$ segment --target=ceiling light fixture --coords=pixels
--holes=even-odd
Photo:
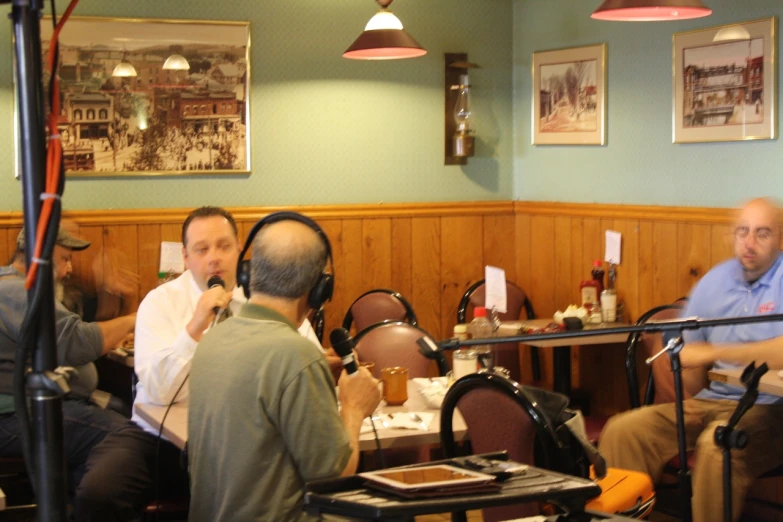
[[[343,58],[365,60],[382,60],[412,58],[425,55],[427,51],[423,48],[404,30],[401,21],[387,8],[394,0],[375,0],[381,7],[380,11],[370,19],[364,30],[348,49],[343,54]]]
[[[699,0],[606,0],[592,13],[591,18],[610,21],[662,21],[683,20],[708,16],[713,12]]]

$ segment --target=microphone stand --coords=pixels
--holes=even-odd
[[[63,444],[62,381],[53,371],[57,365],[54,308],[53,274],[49,263],[39,267],[35,288],[28,292],[28,305],[41,304],[37,311],[29,305],[27,314],[35,314],[25,318],[32,330],[30,363],[32,368],[24,383],[15,378],[15,395],[16,413],[19,418],[26,464],[34,480],[38,506],[36,519],[42,522],[66,521],[66,498],[65,460]],[[37,238],[37,227],[42,203],[41,196],[45,189],[45,171],[46,143],[44,105],[41,67],[40,16],[43,6],[42,0],[0,0],[0,3],[10,3],[16,62],[16,91],[19,109],[18,127],[20,139],[20,172],[23,195],[23,217],[26,236],[26,261],[29,268]],[[58,200],[54,205],[49,236],[53,238],[57,234],[61,208]],[[54,242],[47,239],[42,257],[50,257]],[[30,417],[28,424],[24,390],[25,383],[28,390]]]
[[[744,449],[748,442],[748,436],[744,430],[735,430],[736,425],[745,413],[755,404],[759,393],[758,389],[760,378],[769,370],[765,362],[757,369],[754,362],[745,368],[742,374],[741,379],[746,389],[735,410],[726,425],[718,426],[714,434],[714,440],[717,446],[721,448],[723,456],[723,519],[727,522],[732,522],[732,502],[731,493],[732,489],[731,470],[731,449]]]
[[[683,400],[682,367],[679,354],[684,345],[681,335],[670,340],[664,348],[644,361],[649,365],[663,353],[668,353],[674,380],[676,424],[678,441],[678,451],[680,466],[677,473],[678,481],[678,488],[683,506],[682,513],[684,522],[689,522],[693,516],[690,507],[690,501],[692,494],[690,475],[687,465],[687,455]]]

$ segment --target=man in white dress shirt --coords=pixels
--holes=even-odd
[[[246,301],[241,288],[236,286],[236,270],[240,249],[237,226],[230,213],[219,207],[201,207],[190,213],[182,227],[183,255],[187,270],[179,277],[151,291],[143,300],[138,310],[135,334],[135,371],[138,378],[132,421],[129,426],[112,434],[94,449],[87,462],[85,475],[77,491],[75,510],[76,520],[110,522],[136,519],[143,507],[156,496],[156,483],[160,497],[182,494],[186,496],[188,489],[187,473],[180,464],[180,450],[163,438],[158,442],[159,432],[139,417],[135,409],[138,404],[168,405],[188,398],[187,377],[197,344],[216,319],[215,310],[236,313]],[[309,322],[305,321],[299,329],[300,333],[321,347]],[[207,287],[208,280],[217,275],[225,282],[225,288],[219,286]]]

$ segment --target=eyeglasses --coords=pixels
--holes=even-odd
[[[773,237],[773,231],[769,228],[759,228],[752,232],[748,227],[742,226],[735,228],[734,233],[736,241],[744,241],[748,239],[748,237],[752,235],[757,243],[764,244],[768,242]]]

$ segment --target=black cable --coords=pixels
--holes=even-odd
[[[168,414],[180,392],[189,378],[189,372],[183,380],[167,407],[161,420],[159,430],[156,438],[155,461],[155,478],[154,482],[155,486],[155,497],[154,497],[156,509],[156,520],[158,520],[160,512],[159,499],[159,461],[160,443],[162,436],[163,427]]]
[[[384,456],[379,439],[375,424],[372,416],[369,417],[373,432],[375,440],[376,449],[376,453],[378,457],[380,466],[381,469],[385,469],[386,465]]]
[[[20,328],[20,336],[16,346],[13,385],[14,406],[19,425],[23,456],[26,469],[35,493],[37,494],[32,451],[32,433],[27,402],[26,383],[26,373],[28,366],[28,360],[36,346],[36,339],[34,333],[38,331],[43,293],[43,282],[45,277],[51,277],[51,259],[55,244],[58,230],[61,210],[60,203],[58,199],[54,204],[52,212],[52,219],[46,231],[41,255],[43,259],[48,259],[50,263],[40,264],[38,277],[36,277],[25,317]],[[40,270],[48,270],[50,272],[44,276]],[[27,238],[28,242],[32,237],[28,232]],[[32,242],[27,244],[32,247]]]

